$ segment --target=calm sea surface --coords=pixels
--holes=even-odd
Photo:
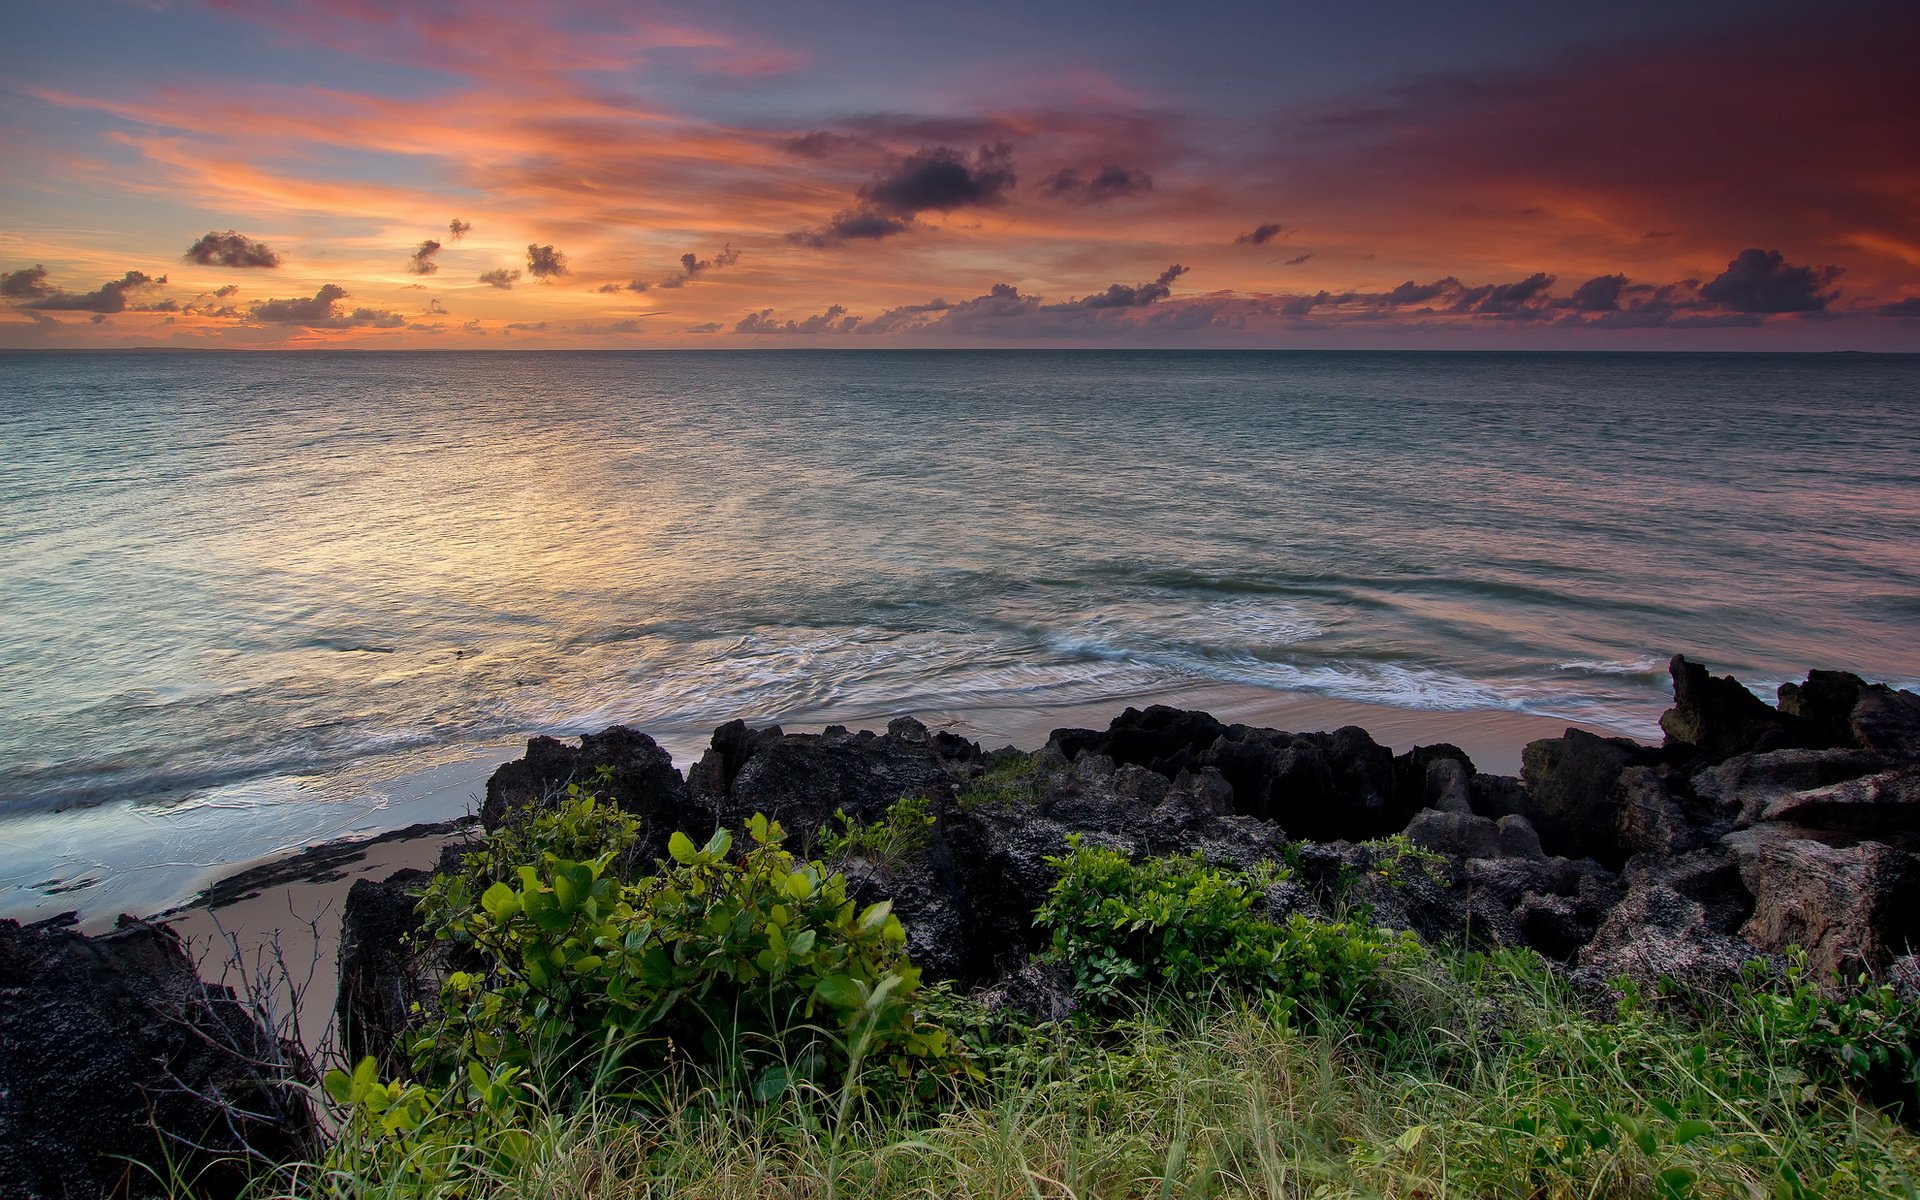
[[[0,356],[0,868],[10,818],[35,813],[33,830],[105,801],[187,802],[209,790],[414,756],[423,762],[538,731],[578,731],[621,720],[660,732],[704,730],[735,715],[761,720],[1102,699],[1204,680],[1423,708],[1549,713],[1650,736],[1666,699],[1665,657],[1680,650],[1761,685],[1834,666],[1911,686],[1920,676],[1920,357],[1339,353],[897,353],[137,354]]]

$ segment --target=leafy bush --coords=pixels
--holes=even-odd
[[[1044,769],[1038,756],[1014,751],[1001,751],[989,757],[990,767],[963,791],[956,801],[962,809],[1005,807],[1036,804],[1042,796]]]
[[[1765,964],[1750,963],[1747,972],[1748,993],[1743,1005],[1747,1027],[1754,1039],[1781,1043],[1813,1078],[1827,1083],[1846,1082],[1861,1087],[1879,1102],[1907,1106],[1920,1099],[1920,1003],[1901,997],[1890,983],[1874,984],[1863,974],[1852,989],[1822,988],[1807,968],[1805,953],[1797,950],[1790,959],[1783,979],[1775,986],[1767,986]],[[1908,1120],[1920,1114],[1920,1108],[1908,1107]]]
[[[678,1074],[714,1092],[768,1101],[789,1093],[912,1097],[933,1093],[942,1079],[974,1071],[957,1039],[919,1007],[920,973],[905,957],[905,931],[885,901],[859,909],[840,874],[785,852],[781,827],[758,813],[746,824],[751,843],[737,855],[725,829],[701,847],[675,832],[659,875],[628,884],[607,870],[638,833],[634,821],[580,794],[468,862],[460,877],[436,879],[422,903],[431,937],[453,945],[471,969],[452,971],[443,982],[439,1016],[413,1045],[416,1083],[381,1082],[371,1059],[325,1080],[329,1094],[347,1109],[357,1145],[391,1143],[384,1163],[410,1163],[418,1182],[431,1183],[476,1162],[474,1146],[498,1148],[520,1114],[536,1102],[551,1112],[588,1096],[659,1105]],[[499,879],[508,854],[530,857]]]
[[[1223,987],[1260,993],[1281,1014],[1331,1012],[1388,1018],[1392,1007],[1382,970],[1395,958],[1419,953],[1410,935],[1389,934],[1364,925],[1317,921],[1295,914],[1282,923],[1254,911],[1261,894],[1287,877],[1277,864],[1255,873],[1208,866],[1196,855],[1131,861],[1125,854],[1070,839],[1069,854],[1049,860],[1061,874],[1036,916],[1051,933],[1051,955],[1071,969],[1078,994],[1092,1006],[1111,1006],[1130,994],[1155,990],[1188,1000],[1205,999]]]

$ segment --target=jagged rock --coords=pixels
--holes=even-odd
[[[1469,795],[1472,812],[1497,819],[1509,815],[1522,815],[1529,811],[1532,801],[1520,779],[1510,776],[1476,774],[1469,780]]]
[[[1895,767],[1898,760],[1884,753],[1854,749],[1791,749],[1737,756],[1691,775],[1690,786],[1698,797],[1713,804],[1722,817],[1731,820],[1734,828],[1743,829],[1753,824],[1770,804],[1797,792],[1826,787]]]
[[[1548,893],[1527,892],[1513,909],[1513,917],[1526,943],[1546,956],[1565,962],[1572,960],[1582,946],[1591,940],[1597,928],[1596,920],[1572,897]]]
[[[1770,802],[1761,814],[1761,821],[1784,822],[1810,828],[1876,835],[1904,832],[1920,832],[1920,764],[1912,764],[1895,770],[1809,790],[1788,794]]]
[[[480,815],[485,829],[491,833],[509,818],[513,810],[549,805],[570,783],[587,787],[604,768],[612,772],[606,783],[592,788],[597,794],[641,818],[641,851],[648,860],[665,855],[666,841],[675,830],[684,830],[702,840],[713,828],[711,817],[690,805],[687,787],[669,756],[650,736],[624,726],[613,726],[599,733],[583,735],[577,748],[548,737],[531,738],[525,756],[499,767],[489,779]]]
[[[1411,931],[1426,941],[1463,943],[1478,947],[1506,947],[1524,944],[1508,905],[1491,890],[1464,886],[1465,872],[1494,860],[1470,859],[1435,864],[1395,860],[1398,852],[1382,844],[1335,842],[1297,844],[1293,854],[1300,866],[1302,879],[1325,911],[1362,911],[1376,927]]]
[[[1536,740],[1523,749],[1524,790],[1520,811],[1534,826],[1546,851],[1551,854],[1588,855],[1605,862],[1618,863],[1623,857],[1617,838],[1619,799],[1617,784],[1628,767],[1649,762],[1656,756],[1646,748],[1625,738],[1605,738],[1570,727],[1561,738]]]
[[[344,904],[338,958],[338,988],[335,1009],[339,1037],[348,1063],[356,1063],[369,1055],[381,1060],[383,1076],[403,1074],[406,1056],[402,1046],[412,1004],[436,1000],[437,983],[406,939],[421,925],[415,910],[419,891],[430,877],[428,872],[405,868],[379,881],[361,878],[350,887]]]
[[[1675,704],[1660,717],[1660,724],[1670,743],[1682,743],[1714,761],[1738,754],[1779,749],[1805,743],[1808,734],[1797,719],[1772,708],[1730,676],[1712,677],[1705,667],[1676,654],[1668,667],[1674,686]]]
[[[1436,852],[1469,858],[1492,858],[1502,855],[1502,840],[1500,826],[1491,819],[1469,813],[1426,809],[1417,814],[1405,829],[1405,836],[1416,844]]]
[[[1783,683],[1777,690],[1780,712],[1801,722],[1812,744],[1822,747],[1851,747],[1856,744],[1851,724],[1852,713],[1866,685],[1860,677],[1848,672],[1813,670],[1803,684]]]
[[[1606,980],[1623,974],[1650,990],[1666,978],[1707,990],[1730,986],[1740,975],[1743,964],[1755,955],[1752,945],[1714,930],[1703,905],[1662,884],[1635,886],[1609,913],[1577,959],[1586,974]]]
[[[988,1012],[1010,1012],[1026,1019],[1046,1022],[1064,1020],[1078,1010],[1072,978],[1064,969],[1054,964],[1031,959],[993,987],[980,993],[978,999]]]
[[[1623,877],[1629,886],[1638,887],[1656,884],[1667,887],[1702,905],[1708,927],[1717,932],[1735,935],[1754,911],[1754,898],[1745,883],[1734,855],[1716,843],[1673,858],[1650,855],[1638,855],[1627,864]]]
[[[1866,687],[1851,713],[1850,726],[1856,743],[1865,749],[1888,752],[1907,757],[1920,756],[1920,695],[1875,684]]]
[[[1764,950],[1779,951],[1796,944],[1807,950],[1811,967],[1822,973],[1837,971],[1848,980],[1861,971],[1881,973],[1895,956],[1920,943],[1920,867],[1910,838],[1898,845],[1839,832],[1816,831],[1782,824],[1757,824],[1722,840],[1737,860],[1742,879],[1755,901],[1753,914],[1741,928],[1742,937]]]
[[[1672,786],[1675,781],[1666,772],[1647,766],[1629,766],[1620,776],[1615,788],[1614,803],[1617,807],[1615,834],[1617,846],[1626,854],[1679,855],[1703,845],[1705,839],[1695,820],[1673,793]]]
[[[779,820],[802,845],[840,809],[859,822],[877,821],[895,801],[918,794],[936,802],[951,800],[982,759],[978,745],[951,735],[932,735],[919,720],[895,718],[884,735],[833,728],[820,734],[785,734],[777,727],[754,731],[735,721],[716,730],[709,751],[689,773],[688,783],[695,805],[721,824],[738,825],[757,811]]]
[[[1361,729],[1348,726],[1330,733],[1294,734],[1239,725],[1225,726],[1208,715],[1155,705],[1145,710],[1127,708],[1105,733],[1057,729],[1048,744],[1069,762],[1085,755],[1103,755],[1120,762],[1142,766],[1172,779],[1181,772],[1213,767],[1233,788],[1236,810],[1245,815],[1279,822],[1291,837],[1324,840],[1371,837],[1399,831],[1418,805],[1403,802],[1397,783],[1395,758]]]
[[[247,1183],[244,1159],[286,1161],[314,1150],[319,1131],[299,1080],[305,1064],[227,988],[204,984],[172,929],[124,917],[114,931],[99,937],[0,920],[0,1173],[0,1196],[89,1198],[154,1195],[172,1166],[204,1197],[237,1196]]]
[[[1471,812],[1471,782],[1476,773],[1474,765],[1465,752],[1450,744],[1442,743],[1428,746],[1416,746],[1407,752],[1394,758],[1396,789],[1400,800],[1417,808],[1429,808],[1457,812]]]
[[[1544,858],[1544,852],[1537,832],[1527,818],[1516,813],[1503,816],[1496,821],[1501,857]]]

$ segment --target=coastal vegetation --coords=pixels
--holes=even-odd
[[[1888,987],[1853,987],[1755,961],[1740,986],[1718,994],[1644,990],[1621,978],[1604,997],[1580,990],[1533,951],[1435,950],[1364,920],[1264,916],[1263,900],[1292,874],[1283,864],[1241,871],[1178,855],[1140,859],[1076,840],[1037,919],[1049,934],[1041,965],[1057,970],[1081,1005],[1066,1021],[1036,1021],[921,983],[887,904],[855,905],[835,863],[795,859],[777,823],[751,817],[738,853],[723,829],[701,847],[680,836],[656,874],[628,883],[605,873],[635,841],[634,822],[579,794],[425,892],[423,933],[474,968],[451,972],[413,1050],[412,1082],[380,1079],[371,1058],[325,1081],[343,1124],[325,1160],[274,1178],[272,1186],[314,1196],[1540,1196],[1891,1196],[1916,1194],[1920,1148],[1912,1130],[1920,1008]],[[847,820],[829,849],[887,845],[923,826],[918,805],[900,805],[868,827]],[[497,848],[511,842],[528,861],[503,863]]]

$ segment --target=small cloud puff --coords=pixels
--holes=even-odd
[[[184,260],[193,263],[234,268],[275,268],[281,265],[281,257],[264,243],[229,230],[224,232],[208,232],[191,245],[183,256]]]

